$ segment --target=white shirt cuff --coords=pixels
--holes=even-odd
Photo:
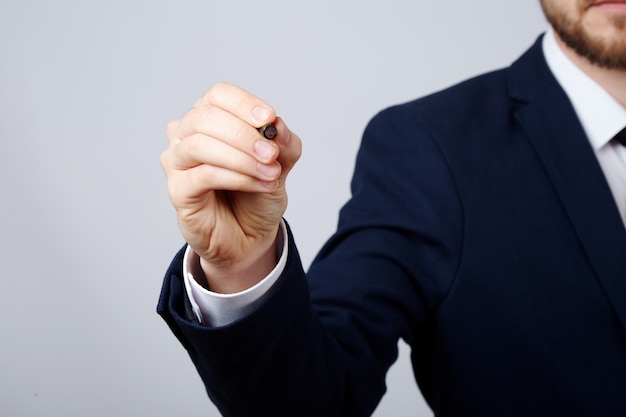
[[[198,320],[207,326],[218,327],[227,325],[245,316],[261,303],[268,292],[283,272],[286,264],[288,251],[288,242],[286,224],[282,220],[278,236],[277,251],[278,262],[274,269],[262,280],[255,285],[241,292],[230,294],[221,294],[210,291],[201,286],[193,277],[191,271],[199,269],[199,256],[188,246],[184,254],[183,267],[184,285],[193,311]]]

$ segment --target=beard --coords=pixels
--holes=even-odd
[[[574,19],[558,8],[552,6],[550,1],[540,0],[546,18],[562,41],[570,48],[593,64],[608,69],[626,71],[626,16],[622,15],[610,18],[610,23],[615,31],[620,33],[620,37],[607,37],[600,34],[595,34],[585,28],[581,19]],[[583,0],[576,2],[582,14],[596,0]]]

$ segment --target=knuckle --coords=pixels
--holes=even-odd
[[[224,90],[230,86],[230,83],[228,83],[223,81],[219,81],[215,83],[212,89],[213,90],[218,91],[216,92],[222,91]]]
[[[240,143],[244,143],[248,137],[249,136],[247,133],[246,125],[242,123],[237,123],[233,125],[232,129],[231,136],[235,142]]]
[[[234,178],[234,183],[237,188],[235,189],[240,190],[247,190],[250,184],[250,177],[242,173],[237,173]]]
[[[251,162],[251,158],[243,153],[239,152],[235,152],[231,157],[230,163],[234,170],[239,173],[240,172],[249,171],[248,166]]]
[[[169,140],[171,140],[175,139],[175,133],[177,130],[179,124],[179,120],[174,120],[169,122],[166,126],[166,136],[167,136]]]
[[[214,167],[210,165],[203,164],[195,168],[190,174],[187,179],[191,185],[193,189],[214,189],[219,179],[219,170]]]
[[[209,90],[206,95],[206,99],[210,102],[212,102],[217,97],[224,93],[230,86],[230,84],[222,81],[219,81],[214,84]]]
[[[173,205],[177,207],[181,206],[184,199],[182,189],[183,191],[183,187],[181,187],[175,179],[169,178],[167,182],[167,189],[169,197]]]
[[[201,105],[203,106],[198,106],[191,109],[188,115],[188,122],[191,126],[193,131],[199,131],[207,128],[211,122],[211,121],[215,119],[215,114],[216,110],[213,106]]]
[[[203,144],[201,140],[198,135],[192,135],[186,139],[182,145],[184,145],[184,151],[186,155],[193,156],[197,155],[202,152]]]
[[[159,159],[162,169],[165,170],[169,167],[169,153],[167,149],[166,151],[162,152]]]
[[[185,118],[186,122],[192,125],[194,124],[196,120],[201,119],[202,117],[203,110],[205,110],[207,106],[201,105],[199,106],[195,106],[188,111],[184,118]]]

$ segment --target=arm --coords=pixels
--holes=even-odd
[[[293,237],[289,235],[289,254],[284,274],[265,300],[248,316],[224,328],[207,328],[185,320],[182,315],[183,292],[176,261],[167,275],[159,309],[188,350],[212,399],[225,415],[367,416],[372,413],[385,390],[385,374],[396,358],[398,338],[403,338],[420,351],[427,352],[432,345],[429,320],[449,286],[457,263],[462,217],[452,178],[434,142],[404,110],[385,113],[374,120],[367,129],[359,155],[352,188],[353,197],[342,211],[338,231],[318,256],[307,277],[302,270]]]

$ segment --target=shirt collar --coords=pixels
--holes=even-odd
[[[569,98],[577,114],[585,132],[593,147],[597,150],[608,143],[616,133],[623,129],[626,123],[626,110],[617,101],[570,60],[556,43],[554,31],[550,28],[544,37],[542,46],[547,63],[553,74]]]

